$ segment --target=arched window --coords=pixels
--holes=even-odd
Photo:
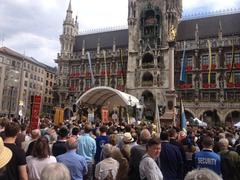
[[[145,68],[147,69],[148,68],[153,68],[154,66],[154,58],[152,54],[148,53],[147,53],[143,56],[142,61],[142,68],[146,69]]]
[[[143,75],[142,80],[142,86],[153,86],[153,77],[151,73],[149,72],[147,72]]]

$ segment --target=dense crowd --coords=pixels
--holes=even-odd
[[[90,123],[86,122],[67,121],[63,124],[59,126],[54,126],[50,120],[46,120],[41,121],[39,129],[29,130],[29,122],[20,122],[16,119],[10,120],[6,118],[0,118],[0,180],[71,180],[137,180],[204,180],[220,179],[229,180],[240,180],[240,174],[239,170],[240,164],[240,143],[239,130],[232,128],[207,128],[192,126],[188,126],[185,132],[175,127],[162,127],[161,133],[156,133],[156,126],[150,123],[142,122],[138,124],[114,123],[101,124],[100,122]]]

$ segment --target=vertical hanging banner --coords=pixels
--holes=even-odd
[[[31,96],[32,105],[31,108],[31,129],[34,130],[32,129],[37,129],[39,126],[39,118],[40,108],[41,100],[41,96]]]
[[[104,61],[105,67],[105,86],[108,86],[108,81],[107,68],[106,56],[106,52],[107,51],[103,50]]]
[[[207,40],[209,52],[209,65],[208,80],[208,84],[212,83],[211,82],[211,77],[212,63],[212,55],[211,44],[210,40]]]
[[[92,66],[91,57],[89,52],[87,52],[87,55],[89,64],[89,68],[91,75],[91,79],[92,87],[96,86],[95,85],[95,79],[93,73]]]
[[[101,111],[102,121],[103,125],[104,124],[108,123],[108,114],[109,112],[107,107],[102,107]]]
[[[121,75],[122,80],[122,84],[124,88],[125,83],[124,82],[124,75],[123,71],[124,73],[124,68],[123,55],[122,49],[120,49],[120,55],[121,67],[122,75],[121,73],[122,77]]]
[[[186,55],[186,43],[184,40],[184,48],[182,57],[181,62],[181,68],[180,77],[180,81],[187,83],[186,82],[186,68],[187,60],[186,62],[187,58],[185,57]]]
[[[181,98],[180,101],[180,126],[181,130],[182,130],[186,132],[186,117],[184,107],[184,106]]]
[[[228,83],[234,83],[234,75],[233,71],[235,62],[235,54],[234,56],[235,52],[234,47],[234,43],[232,40],[232,58],[231,65],[230,74],[228,79]]]
[[[54,122],[55,125],[58,126],[59,126],[63,123],[64,119],[64,108],[59,107],[55,107]]]

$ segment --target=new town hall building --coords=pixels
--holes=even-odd
[[[66,17],[63,24],[63,32],[60,36],[61,50],[55,61],[58,65],[58,74],[57,85],[55,88],[59,105],[64,105],[65,108],[70,107],[74,99],[93,87],[106,85],[126,92],[133,95],[139,99],[143,100],[145,108],[144,115],[149,117],[154,116],[156,104],[160,107],[166,107],[165,112],[161,119],[162,123],[173,121],[176,117],[177,108],[180,96],[184,103],[187,118],[196,117],[203,119],[209,123],[216,124],[228,122],[229,123],[239,120],[240,114],[240,53],[239,49],[240,41],[240,27],[238,20],[240,17],[240,12],[228,13],[188,19],[181,19],[182,11],[182,0],[172,0],[148,1],[144,0],[129,0],[128,11],[128,29],[113,30],[88,34],[78,34],[78,21],[72,17],[71,2],[69,4]],[[187,61],[186,70],[186,82],[180,82],[181,61],[184,50]],[[92,70],[95,81],[93,84],[90,68]],[[234,74],[232,79],[228,78],[230,73]],[[231,68],[233,57],[234,56],[233,68]],[[209,67],[211,64],[211,71],[209,74]],[[208,41],[211,45],[209,49]],[[210,83],[208,80],[210,74]],[[90,56],[88,59],[88,52]]]

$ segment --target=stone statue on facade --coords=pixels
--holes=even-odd
[[[176,29],[173,24],[172,26],[171,24],[170,30],[169,28],[168,39],[170,41],[175,41],[176,37]]]

